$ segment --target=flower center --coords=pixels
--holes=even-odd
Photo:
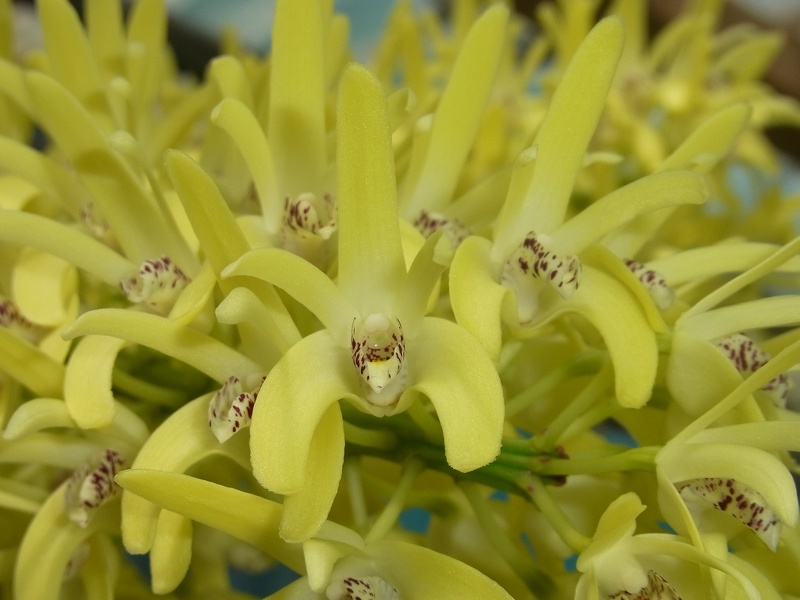
[[[623,591],[607,596],[613,600],[681,600],[677,593],[667,582],[663,577],[651,570],[647,574],[648,584],[637,592]]]
[[[120,286],[123,292],[130,301],[136,303],[143,303],[152,308],[160,314],[167,314],[171,309],[179,293],[188,284],[189,279],[183,272],[169,257],[164,256],[160,258],[146,260],[141,265],[138,273],[122,280]]]
[[[760,349],[752,339],[740,333],[736,333],[716,340],[715,344],[727,357],[741,374],[746,377],[760,368],[770,360],[770,354]],[[789,387],[789,379],[785,372],[767,382],[761,389],[768,393],[773,402],[778,406],[782,408],[786,406]]]
[[[405,352],[405,341],[400,322],[397,318],[391,319],[382,313],[373,313],[362,319],[354,319],[351,331],[351,349],[352,361],[362,378],[374,392],[378,393],[387,386],[390,382],[401,370]]]
[[[349,577],[331,583],[326,590],[326,595],[329,600],[399,600],[399,596],[395,588],[383,579],[376,576],[361,577],[363,578]]]
[[[667,310],[674,304],[674,291],[670,288],[665,279],[661,274],[653,270],[649,269],[643,264],[631,259],[625,259],[624,262],[628,268],[638,279],[646,289],[658,308],[663,311]]]
[[[119,494],[120,489],[113,479],[125,462],[118,450],[106,449],[94,461],[84,464],[74,471],[67,484],[64,499],[66,512],[70,520],[82,527],[87,527],[97,510],[104,504]]]
[[[413,226],[425,237],[429,237],[438,230],[443,229],[455,246],[458,246],[461,242],[472,234],[472,231],[465,225],[456,219],[451,219],[440,213],[432,212],[428,212],[423,210],[413,222]]]
[[[549,249],[550,239],[545,235],[538,236],[533,232],[529,232],[523,241],[512,253],[504,265],[500,283],[514,290],[516,295],[520,322],[525,323],[532,319],[538,306],[538,297],[542,290],[542,283],[545,283],[557,291],[562,298],[569,299],[580,285],[582,266],[576,255],[560,256]]]
[[[226,441],[241,429],[250,426],[254,405],[258,396],[258,392],[266,377],[261,377],[259,383],[249,392],[245,391],[239,378],[231,376],[225,382],[220,390],[216,392],[209,403],[208,412],[209,426],[215,436],[221,444]]]
[[[750,487],[732,479],[710,478],[699,478],[675,484],[690,510],[700,508],[710,507],[731,515],[754,532],[775,552],[779,540],[781,524],[777,516],[767,505],[763,497]]]
[[[284,210],[282,234],[283,238],[282,244],[285,249],[302,257],[321,268],[326,268],[329,256],[329,250],[325,243],[337,231],[335,202],[331,194],[324,194],[321,198],[311,192],[305,192],[300,194],[295,198],[286,197],[284,201]]]

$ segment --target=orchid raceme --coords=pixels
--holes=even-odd
[[[43,45],[28,51],[15,2],[0,0],[0,597],[18,600],[187,598],[362,599],[483,598],[610,600],[658,598],[785,600],[800,598],[800,512],[796,480],[800,433],[796,374],[800,360],[796,167],[763,133],[768,125],[800,125],[798,103],[760,81],[780,48],[780,35],[743,26],[721,29],[722,2],[694,0],[657,34],[648,34],[645,2],[550,0],[526,17],[504,0],[373,2],[358,19],[333,0],[263,0],[270,52],[259,56],[229,32],[202,75],[186,78],[168,43],[165,0],[86,0],[82,20],[67,0],[36,0]],[[365,45],[362,15],[386,8],[383,36]]]

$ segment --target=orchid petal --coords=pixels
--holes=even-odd
[[[134,343],[146,346],[173,357],[195,368],[221,383],[232,375],[243,379],[262,370],[261,366],[222,342],[191,328],[180,325],[163,317],[152,314],[112,308],[91,311],[82,315],[63,334],[66,340],[89,334],[115,337]]]
[[[489,9],[474,23],[463,42],[446,87],[438,103],[426,149],[426,156],[422,170],[413,181],[406,184],[401,202],[407,215],[416,215],[422,210],[439,211],[451,201],[458,179],[481,123],[481,118],[494,83],[505,40],[505,31],[508,19],[508,10],[505,6],[495,5]]]
[[[30,72],[26,75],[26,83],[42,124],[74,166],[106,219],[124,252],[136,264],[154,256],[167,255],[185,268],[193,266],[196,260],[168,217],[160,213],[153,197],[123,159],[111,151],[104,133],[78,100],[56,81],[42,73]],[[125,198],[120,202],[120,193]]]
[[[135,264],[97,240],[87,235],[54,220],[30,213],[18,211],[1,211],[0,216],[0,239],[6,242],[34,247],[59,257],[81,269],[96,276],[106,283],[116,287],[124,276],[136,270]]]
[[[450,268],[449,281],[452,306],[457,322],[478,339],[494,361],[499,360],[502,344],[502,316],[505,305],[513,300],[513,291],[498,283],[499,275],[490,257],[491,249],[491,241],[477,236],[473,236],[466,239],[457,250]]]
[[[207,257],[218,277],[224,268],[250,249],[230,209],[211,178],[199,165],[186,155],[173,150],[167,156],[167,167],[180,198]],[[277,344],[291,343],[299,338],[299,332],[275,290],[268,286],[259,286],[249,285],[248,287],[258,295],[269,310],[275,327],[282,333],[283,340]],[[239,284],[235,279],[219,281],[224,292],[228,292]]]
[[[111,503],[103,507],[85,529],[70,521],[64,510],[64,492],[67,484],[65,483],[50,495],[28,527],[19,548],[14,573],[14,587],[15,595],[21,598],[35,598],[43,600],[56,600],[60,597],[61,585],[61,577],[54,575],[63,573],[70,558],[80,545],[97,531],[114,531],[119,518],[118,503]],[[52,575],[42,576],[43,571]]]
[[[212,112],[212,122],[228,134],[239,149],[247,165],[259,199],[262,212],[270,232],[275,232],[279,230],[281,217],[280,210],[283,205],[279,189],[279,183],[269,144],[254,114],[241,102],[232,98],[225,98]]]
[[[460,600],[464,598],[500,599],[510,600],[511,596],[498,584],[479,571],[456,559],[423,547],[399,541],[383,540],[369,545],[369,552],[377,561],[381,575],[386,577],[397,590],[400,598],[436,598],[440,600]]]
[[[774,296],[718,308],[697,314],[693,314],[678,320],[675,327],[685,331],[689,331],[698,336],[707,339],[715,339],[739,331],[752,329],[794,325],[800,322],[800,307],[797,296]]]
[[[651,175],[635,181],[610,193],[571,218],[550,234],[557,253],[570,254],[577,254],[605,235],[626,224],[642,214],[665,208],[686,204],[699,204],[705,201],[708,193],[702,177],[691,172],[683,171],[673,171]]]
[[[125,49],[125,39],[122,25],[123,17],[121,4],[113,2],[105,2],[101,0],[90,0],[84,4],[86,20],[87,35],[92,54],[97,60],[98,66],[108,78],[121,70]]]
[[[340,83],[338,124],[339,128],[337,156],[338,165],[339,287],[352,304],[361,310],[362,316],[388,311],[393,295],[406,273],[403,257],[397,209],[393,151],[391,147],[385,95],[379,81],[361,65],[350,65],[345,72]]]
[[[128,38],[127,69],[128,79],[131,84],[131,105],[135,113],[136,123],[146,123],[153,104],[157,97],[164,69],[163,54],[166,50],[167,32],[167,12],[164,0],[144,0],[133,5],[128,19],[127,30]]]
[[[158,532],[149,554],[149,559],[151,578],[151,586],[154,593],[159,594],[165,594],[174,590],[183,580],[190,566],[192,549],[192,524],[191,520],[180,514],[167,510],[161,510],[158,519]]]
[[[180,473],[209,456],[218,455],[232,458],[244,467],[248,466],[247,437],[242,435],[234,437],[223,445],[218,442],[208,426],[208,404],[212,394],[207,394],[190,402],[172,414],[153,432],[135,459],[132,468],[137,469],[155,469]],[[155,539],[160,508],[140,496],[125,492],[122,498],[122,530],[123,542],[127,550],[134,554],[142,554],[149,551]]]
[[[243,64],[235,57],[228,55],[222,55],[212,60],[209,66],[208,78],[215,83],[222,97],[242,104],[248,111],[253,109],[253,93]],[[254,118],[254,123],[257,127],[256,131],[262,131]]]
[[[436,290],[436,286],[440,281],[441,275],[450,264],[454,251],[453,243],[446,234],[437,232],[430,236],[416,255],[396,301],[394,311],[403,326],[406,336],[415,337],[431,300],[431,296]]]
[[[549,233],[563,221],[576,176],[582,164],[587,147],[605,105],[605,98],[614,76],[622,47],[622,28],[618,18],[608,17],[599,22],[586,37],[573,56],[562,77],[534,141],[539,149],[527,194],[520,205],[505,204],[501,212],[496,235],[516,244],[533,228],[542,233]]]
[[[691,438],[691,443],[721,443],[735,439],[737,444],[756,447],[769,452],[788,451],[800,452],[800,423],[795,421],[768,421],[758,422],[742,423],[704,429]]]
[[[308,458],[305,467],[305,477],[306,485],[299,491],[284,498],[283,506],[284,510],[279,529],[281,538],[289,542],[301,542],[315,535],[327,518],[334,500],[338,492],[341,478],[345,444],[342,416],[338,404],[332,404],[327,410],[320,420],[311,440]]]
[[[311,263],[288,251],[275,248],[261,248],[246,253],[223,271],[223,277],[240,276],[255,277],[282,289],[311,311],[323,324],[336,340],[347,340],[351,323],[355,315],[355,310],[344,295],[328,276]]]
[[[212,299],[216,281],[215,275],[210,265],[206,263],[200,271],[198,275],[188,282],[177,297],[169,314],[169,319],[183,326],[187,326],[195,320],[198,316],[209,304]]]
[[[7,328],[0,327],[0,369],[6,373],[39,396],[50,397],[56,397],[60,395],[64,378],[64,367],[31,343],[19,337]]]
[[[74,266],[58,257],[33,249],[20,252],[12,275],[11,286],[15,303],[19,311],[31,322],[41,326],[56,327],[75,317],[67,314],[69,307],[69,298],[77,296],[77,274]]]
[[[64,400],[70,415],[77,425],[84,429],[96,429],[109,425],[114,417],[115,402],[112,390],[112,372],[119,352],[129,343],[125,340],[113,337],[90,335],[80,340],[72,352],[65,372],[64,387]]]
[[[282,541],[277,534],[282,508],[279,503],[239,490],[179,473],[134,468],[119,473],[116,478],[117,483],[125,490],[154,504],[229,534],[234,537],[251,544],[298,572],[303,572],[304,564],[299,547],[292,546]],[[233,515],[230,507],[237,507]]]
[[[679,452],[666,451],[657,460],[660,467],[673,483],[677,483],[697,479],[710,477],[736,480],[761,494],[767,505],[777,514],[780,521],[791,528],[798,522],[798,501],[792,477],[779,458],[758,448],[736,444],[691,444],[681,444]]]
[[[320,423],[330,406],[342,398],[356,399],[360,389],[357,373],[350,359],[349,351],[334,340],[326,330],[309,335],[293,346],[273,368],[262,386],[254,411],[250,429],[252,467],[256,479],[269,490],[286,495],[297,493],[306,485],[314,485],[305,479],[313,439],[319,426],[327,427]]]
[[[669,256],[656,258],[648,263],[650,267],[662,274],[672,286],[678,286],[696,280],[722,274],[746,271],[772,255],[779,249],[777,245],[751,242],[730,242],[695,248],[687,249]],[[775,267],[774,272],[800,272],[800,258],[794,257]]]
[[[52,74],[84,104],[97,117],[108,117],[108,105],[99,71],[79,17],[74,7],[64,0],[43,0],[37,6],[44,36],[45,45]]]
[[[407,357],[412,383],[411,387],[425,394],[434,406],[443,430],[447,462],[455,469],[465,473],[490,463],[499,454],[504,420],[504,399],[502,386],[491,358],[477,340],[462,327],[444,319],[425,317],[418,338],[410,342]]]
[[[281,182],[282,193],[294,197],[304,192],[321,193],[326,166],[324,84],[324,37],[322,9],[319,0],[279,0],[276,4],[272,40],[268,134],[274,151],[275,169],[286,179]]]
[[[658,350],[655,335],[637,301],[623,285],[601,271],[587,265],[583,270],[582,284],[568,301],[558,303],[555,307],[537,316],[530,326],[538,326],[564,313],[573,312],[580,314],[597,328],[607,347],[614,367],[616,399],[625,408],[639,408],[649,400],[655,378],[658,360]]]
[[[750,117],[750,109],[746,104],[742,103],[723,108],[697,126],[692,132],[663,162],[659,167],[659,171],[663,171],[681,168],[693,168],[696,172],[705,173],[715,166],[731,149],[736,139],[742,132]]]

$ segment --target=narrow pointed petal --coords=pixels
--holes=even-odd
[[[586,208],[551,233],[556,252],[567,254],[577,254],[607,234],[625,225],[638,216],[660,209],[687,204],[700,204],[705,201],[708,194],[703,178],[699,175],[686,171],[673,171],[648,176],[633,182],[612,192]]]
[[[338,118],[339,127],[337,157],[338,162],[339,286],[351,303],[360,309],[363,315],[384,312],[390,308],[393,295],[406,273],[403,257],[397,208],[393,150],[391,146],[385,94],[378,80],[361,65],[352,65],[347,68],[340,84]]]
[[[124,276],[136,270],[136,265],[99,241],[77,230],[51,219],[31,213],[16,211],[1,211],[0,216],[0,238],[5,242],[34,247],[59,257],[115,287]]]
[[[167,12],[164,0],[143,0],[133,5],[128,19],[128,28],[127,77],[131,84],[131,106],[135,114],[136,123],[147,123],[153,104],[156,100],[165,69],[164,52],[166,52],[167,30]],[[145,134],[150,132],[140,132]]]
[[[53,75],[97,116],[108,116],[108,107],[101,78],[82,24],[77,13],[70,3],[63,0],[44,0],[37,5],[39,17],[41,21],[47,53]]]
[[[123,489],[159,506],[229,534],[234,537],[251,544],[298,572],[304,571],[302,555],[299,547],[290,545],[281,540],[277,533],[282,511],[281,504],[264,498],[212,482],[199,479],[179,473],[133,468],[118,474],[116,480]],[[231,507],[237,507],[234,514]]]
[[[341,478],[345,444],[344,433],[341,411],[338,404],[333,404],[327,410],[320,420],[312,438],[308,459],[305,466],[305,484],[301,490],[284,498],[283,507],[283,515],[280,525],[280,537],[293,544],[304,541],[316,534],[327,518],[338,490]]]
[[[208,78],[216,84],[220,94],[223,98],[237,102],[245,106],[250,111],[253,107],[253,93],[243,64],[235,57],[228,55],[222,55],[212,60],[209,66]],[[261,131],[260,125],[255,131]]]
[[[733,440],[738,444],[756,447],[769,452],[776,452],[784,450],[796,452],[800,450],[800,422],[794,421],[768,421],[745,423],[709,428],[703,430],[692,437],[692,443],[721,443]]]
[[[511,600],[511,596],[498,584],[479,571],[453,558],[423,547],[399,541],[383,540],[370,545],[369,550],[370,554],[376,557],[381,575],[387,578],[390,584],[396,587],[398,598],[436,598],[440,600],[460,600],[464,598],[475,598],[503,600]]]
[[[331,338],[327,331],[320,331],[305,338],[293,346],[270,372],[259,393],[262,400],[256,403],[250,429],[252,467],[256,479],[267,489],[286,495],[297,493],[310,483],[306,481],[307,466],[313,438],[330,406],[343,398],[356,398],[360,389],[356,371],[350,359],[349,351]]]
[[[323,193],[323,178],[327,163],[325,145],[324,42],[323,15],[319,0],[279,0],[276,5],[272,40],[268,134],[274,153],[276,171],[286,177],[282,184],[282,193],[293,197],[304,192]]]
[[[180,514],[167,510],[161,510],[158,520],[158,534],[149,553],[149,559],[152,591],[156,594],[165,594],[173,591],[183,580],[190,566],[192,549],[192,524],[191,520]]]
[[[263,248],[249,251],[222,272],[224,277],[239,276],[255,277],[282,289],[311,311],[323,324],[337,340],[346,340],[356,311],[348,300],[330,278],[311,263],[288,251],[275,248]]]
[[[74,427],[74,422],[67,410],[65,403],[61,399],[43,398],[35,398],[24,403],[15,410],[5,427],[3,433],[3,440],[14,440],[36,431],[44,429],[61,427],[65,428]]]
[[[513,292],[498,283],[499,275],[490,258],[491,242],[478,236],[468,237],[459,247],[452,262],[449,277],[450,292],[453,311],[457,322],[478,339],[494,361],[499,360],[502,346],[502,316],[505,304],[513,299]]]
[[[115,2],[105,2],[101,0],[89,0],[85,5],[85,12],[88,41],[99,67],[106,77],[121,72],[126,42],[123,27],[123,22],[122,6]]]
[[[538,326],[561,314],[575,312],[582,315],[597,328],[607,347],[614,367],[616,396],[617,401],[625,408],[639,408],[649,400],[655,378],[658,360],[658,352],[655,334],[635,297],[620,283],[603,272],[592,267],[584,266],[581,286],[568,301],[558,304],[551,310],[542,312],[532,324]]]
[[[486,351],[474,337],[463,328],[447,320],[429,317],[423,320],[419,336],[411,343],[407,354],[412,387],[428,396],[435,408],[443,431],[447,462],[455,469],[465,473],[490,463],[499,454],[504,420],[504,399],[503,390],[493,362]]]
[[[208,404],[212,394],[207,394],[192,401],[173,413],[154,431],[135,459],[132,469],[152,469],[180,473],[207,457],[216,455],[229,457],[248,469],[247,436],[235,436],[223,445],[218,442],[208,426]],[[149,551],[157,534],[157,524],[160,507],[133,493],[124,493],[122,499],[122,535],[125,548],[133,554],[143,554]]]
[[[199,165],[188,156],[173,150],[167,156],[167,168],[205,254],[218,278],[224,292],[228,292],[239,284],[235,279],[222,280],[220,275],[223,269],[250,249],[230,209],[211,178]],[[262,286],[257,289],[253,286],[248,286],[259,296],[269,310],[275,326],[283,338],[282,343],[293,342],[300,337],[295,325],[275,290],[268,286]]]
[[[692,132],[664,161],[659,167],[660,171],[684,168],[692,168],[696,171],[706,173],[728,154],[737,138],[742,132],[750,117],[750,109],[746,104],[742,103],[729,106],[718,111],[695,128]]]
[[[5,327],[0,327],[0,369],[4,372],[39,396],[46,397],[59,397],[61,393],[64,377],[64,367],[34,345],[18,336]]]
[[[800,323],[800,307],[797,296],[775,296],[722,307],[686,317],[678,320],[676,327],[707,339],[715,339],[739,331],[762,328],[790,326]]]
[[[104,336],[89,335],[80,340],[74,348],[65,371],[64,388],[64,400],[70,415],[77,425],[84,429],[96,429],[109,425],[114,417],[115,404],[112,388],[112,373],[118,354],[128,342],[119,338]]]
[[[404,215],[415,216],[423,210],[438,211],[451,202],[458,179],[479,128],[484,110],[494,83],[505,40],[505,31],[508,18],[508,8],[496,4],[486,11],[473,25],[464,41],[434,115],[432,127],[426,150],[426,157],[424,165],[412,188],[405,189],[402,201]]]
[[[75,168],[108,222],[125,255],[137,264],[154,256],[167,255],[187,269],[195,264],[196,259],[168,216],[161,213],[153,197],[124,160],[110,149],[106,136],[84,107],[57,81],[39,72],[29,72],[26,76],[26,83],[42,125]],[[124,193],[125,201],[120,201],[120,193]]]
[[[261,211],[266,221],[268,230],[273,233],[279,231],[283,201],[280,194],[279,180],[275,168],[270,147],[258,121],[252,111],[244,103],[232,98],[226,98],[212,112],[212,122],[228,134],[239,149],[248,167],[261,207]]]
[[[63,333],[64,337],[70,339],[85,335],[92,335],[110,336],[146,346],[173,357],[195,368],[221,383],[233,374],[242,379],[263,369],[260,365],[218,340],[189,327],[182,326],[163,317],[151,314],[123,309],[99,309],[84,314]]]
[[[507,204],[499,215],[503,225],[497,228],[501,237],[508,237],[512,243],[518,243],[534,226],[538,232],[548,233],[563,221],[576,176],[582,164],[587,147],[605,105],[605,98],[614,76],[622,47],[622,26],[617,18],[606,18],[597,24],[586,37],[572,58],[554,94],[547,112],[534,141],[538,148],[534,171],[527,194],[517,206]]]

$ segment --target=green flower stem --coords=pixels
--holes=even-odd
[[[613,381],[613,371],[610,363],[606,362],[601,369],[578,395],[564,409],[547,428],[542,435],[534,439],[534,445],[543,450],[552,450],[568,429],[573,429],[572,425],[586,415],[587,411],[595,404],[606,391]]]
[[[461,482],[459,486],[470,504],[484,532],[494,547],[517,575],[537,597],[546,598],[550,596],[555,589],[554,583],[546,573],[535,563],[522,554],[505,533],[503,528],[493,513],[480,486],[470,482]]]
[[[584,375],[597,373],[602,367],[604,360],[602,354],[594,351],[588,351],[577,355],[547,375],[543,377],[530,387],[509,400],[506,404],[506,418],[510,418],[527,408],[537,399],[552,391],[559,385],[572,378]]]
[[[598,474],[612,472],[620,472],[637,470],[650,471],[655,470],[655,456],[662,447],[656,446],[629,449],[610,455],[596,457],[560,459],[543,456],[533,458],[530,463],[531,468],[537,475],[560,476],[579,474]]]
[[[569,424],[559,439],[562,440],[571,438],[599,424],[608,418],[616,414],[620,409],[619,403],[609,398],[602,401],[579,416]]]
[[[115,368],[112,373],[112,384],[115,389],[125,394],[136,398],[145,400],[152,404],[172,409],[176,409],[185,403],[188,399],[185,393],[181,390],[169,389],[141,379],[134,376],[124,370],[119,368]]]
[[[568,546],[576,553],[580,553],[589,546],[591,539],[577,531],[567,517],[558,503],[553,498],[540,478],[532,474],[528,474],[523,483],[530,498],[545,517],[562,540]]]
[[[367,544],[382,539],[393,527],[405,505],[408,495],[415,480],[425,470],[425,464],[417,459],[411,458],[406,462],[402,477],[398,483],[395,492],[364,538]]]
[[[384,429],[373,429],[363,428],[345,421],[344,426],[345,436],[347,443],[352,444],[389,451],[395,449],[398,443],[397,436],[391,431]]]
[[[359,457],[352,457],[345,460],[343,468],[343,477],[347,484],[348,494],[355,527],[359,531],[363,530],[367,520],[367,511],[362,479],[359,467],[360,461]]]

